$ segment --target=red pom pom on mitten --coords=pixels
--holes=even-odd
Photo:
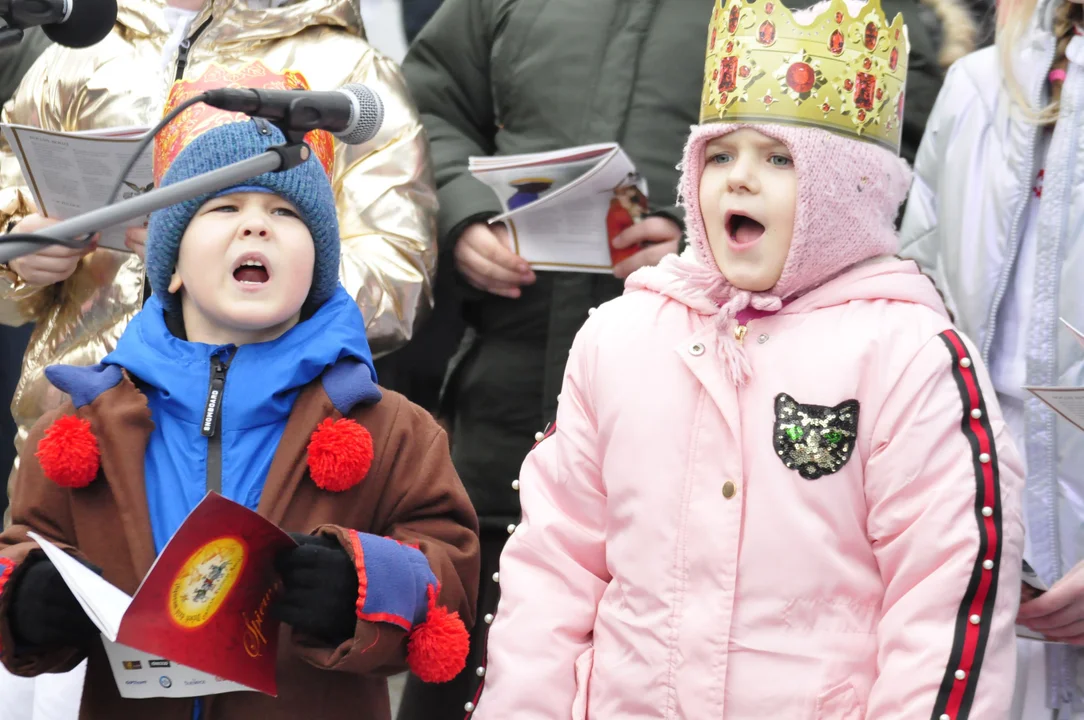
[[[424,682],[441,683],[451,681],[465,668],[469,649],[469,635],[462,620],[456,612],[449,613],[447,609],[436,604],[437,588],[431,584],[427,589],[428,609],[426,620],[414,628],[408,640],[407,663],[413,673]]]
[[[313,434],[307,449],[309,470],[313,480],[321,489],[333,492],[342,492],[358,484],[367,475],[374,457],[373,440],[368,430],[353,420],[345,418],[334,420],[329,418],[322,421]]]
[[[87,486],[96,478],[100,465],[100,452],[97,440],[91,430],[90,422],[74,415],[59,417],[45,433],[39,444],[35,454],[46,477],[62,487],[69,488],[82,488]]]

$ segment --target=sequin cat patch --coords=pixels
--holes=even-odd
[[[858,400],[849,400],[833,407],[801,404],[785,393],[780,393],[775,400],[774,446],[778,456],[787,468],[797,470],[801,477],[811,480],[835,473],[847,463],[853,452],[858,427],[859,404]]]

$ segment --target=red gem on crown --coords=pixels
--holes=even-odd
[[[871,68],[872,64],[872,60],[868,57],[864,59],[863,63],[863,67],[867,70]]]
[[[843,20],[843,13],[841,12],[837,12],[835,16],[835,21],[836,19],[837,24],[841,24]]]
[[[899,52],[898,48],[893,48],[890,57],[890,69],[894,71],[898,65],[899,56]]]
[[[728,20],[728,32],[733,33],[737,30],[740,14],[740,8],[736,5],[732,7]]]
[[[774,10],[774,5],[772,2],[768,2],[765,6],[765,10],[766,14],[772,14]]]
[[[796,62],[790,66],[787,72],[786,79],[787,84],[794,90],[799,93],[806,93],[810,91],[815,83],[815,72],[811,66],[804,62]]]
[[[776,29],[774,25],[771,21],[765,21],[758,30],[758,40],[761,44],[769,46],[775,43],[776,36]]]
[[[876,47],[877,41],[879,36],[879,32],[876,26],[873,22],[869,22],[865,29],[864,41],[866,48],[873,51]]]
[[[748,77],[751,72],[750,66],[742,65],[739,70],[739,75],[742,77]]]
[[[736,77],[738,61],[738,58],[734,56],[729,56],[722,59],[719,70],[718,88],[720,92],[724,92],[733,91],[736,87],[737,81]]]
[[[835,55],[841,55],[844,49],[844,35],[837,29],[831,34],[829,41],[829,50]]]
[[[864,73],[857,73],[857,86],[855,90],[854,98],[856,106],[865,110],[873,110],[874,96],[877,82],[875,76]]]

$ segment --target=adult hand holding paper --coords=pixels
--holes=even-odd
[[[1034,599],[1022,604],[1018,616],[1018,622],[1031,630],[1041,634],[1045,639],[1084,647],[1084,562],[1078,564],[1048,590]]]

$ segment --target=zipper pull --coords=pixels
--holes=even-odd
[[[739,345],[742,345],[745,337],[748,331],[747,325],[737,325],[734,330],[734,336]]]
[[[206,437],[212,437],[217,433],[221,411],[221,400],[226,378],[227,366],[217,356],[212,359],[212,371],[209,391],[205,406],[204,417],[201,430],[201,434]]]
[[[181,42],[179,47],[174,81],[178,81],[182,79],[187,65],[190,51],[193,44],[213,20],[213,16],[208,18],[186,38]]]
[[[175,81],[181,80],[186,69],[189,50],[192,42],[188,39],[185,39],[180,43],[176,65]]]

